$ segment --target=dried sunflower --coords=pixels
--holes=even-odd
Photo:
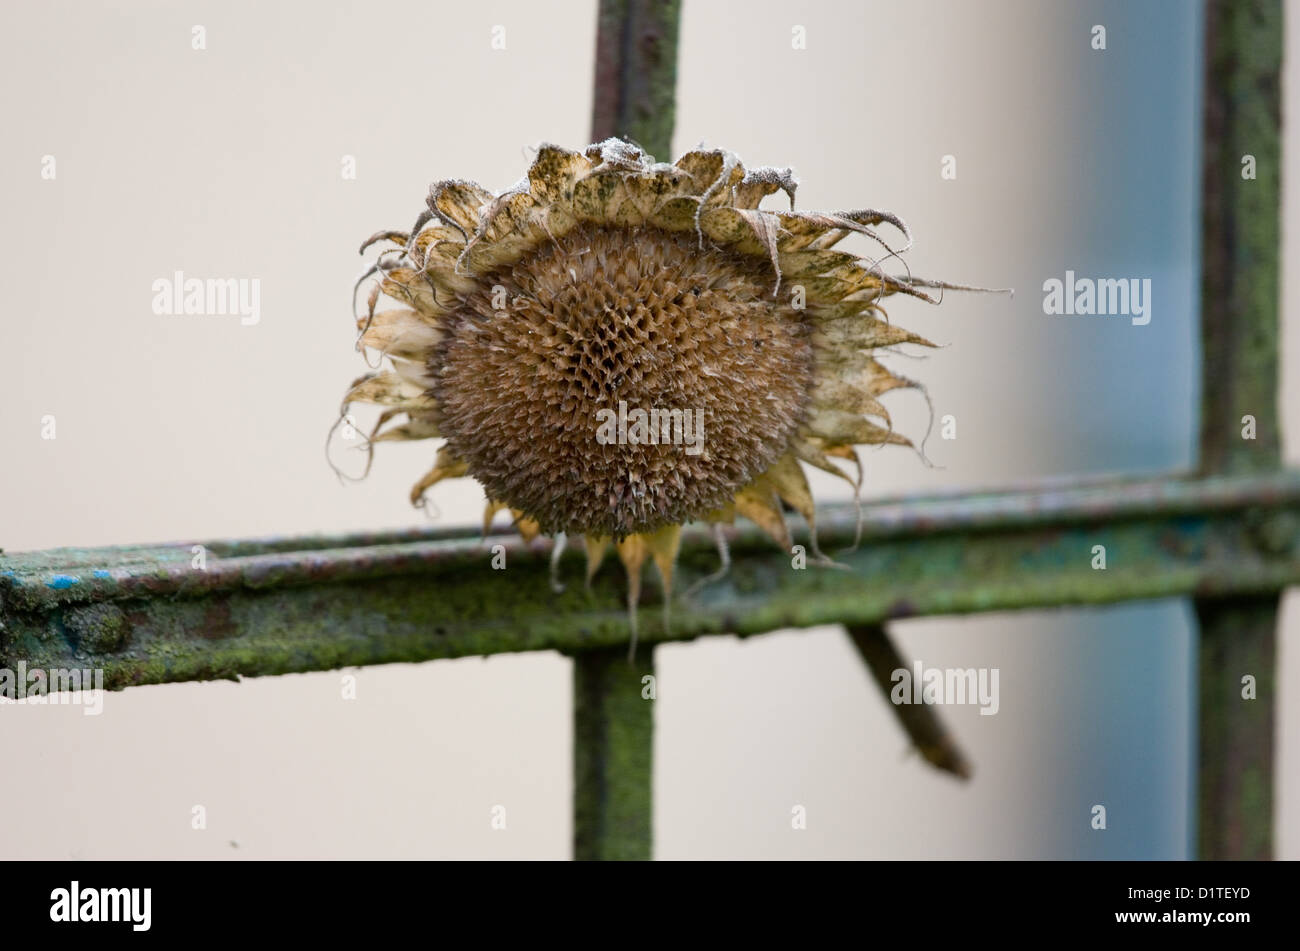
[[[898,255],[874,230],[885,223],[911,239],[898,217],[875,210],[822,213],[793,211],[796,183],[789,169],[745,169],[734,155],[722,150],[689,151],[674,164],[656,163],[633,144],[612,138],[579,152],[544,144],[523,180],[498,196],[462,179],[432,184],[425,211],[410,232],[380,231],[361,246],[391,242],[356,286],[375,276],[357,345],[388,357],[392,368],[355,380],[345,397],[341,417],[355,400],[385,407],[368,442],[443,438],[433,466],[411,489],[414,505],[441,479],[473,476],[488,494],[485,530],[496,512],[507,507],[524,539],[549,534],[584,538],[589,580],[612,545],[628,572],[633,641],[642,565],[652,559],[661,575],[667,608],[682,523],[697,519],[713,524],[726,567],[720,525],[745,515],[787,551],[792,545],[781,504],[805,516],[817,559],[814,502],[801,462],[860,484],[832,461],[857,462],[855,445],[911,442],[892,430],[881,394],[916,384],[885,369],[874,352],[903,343],[933,345],[888,321],[879,302],[895,292],[933,300],[923,289],[958,285],[888,275],[881,263]],[[834,247],[853,232],[866,235],[881,247],[879,260]],[[697,443],[687,447],[672,438],[682,417],[696,424]],[[790,211],[761,210],[759,201],[781,189],[790,197]],[[620,411],[619,439],[598,438],[615,407]],[[376,312],[381,293],[406,306]],[[634,418],[630,439],[622,421]]]

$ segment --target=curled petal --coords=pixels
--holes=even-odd
[[[429,209],[441,220],[455,227],[466,240],[479,228],[482,210],[493,201],[494,196],[476,183],[462,180],[449,180],[436,183],[431,186],[428,201]]]
[[[543,144],[528,172],[529,190],[540,205],[548,205],[571,202],[577,182],[592,170],[592,161],[582,154],[549,144]]]
[[[421,507],[425,493],[431,487],[444,479],[462,477],[467,474],[468,468],[467,464],[455,458],[452,452],[444,446],[436,455],[434,467],[421,478],[412,488],[410,494],[410,499],[413,506]]]

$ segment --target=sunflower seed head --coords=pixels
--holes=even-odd
[[[894,389],[923,387],[886,369],[876,357],[894,346],[932,344],[888,322],[880,302],[895,292],[936,303],[931,291],[979,289],[892,273],[911,238],[898,216],[876,209],[812,212],[793,210],[797,179],[788,168],[745,169],[735,154],[715,149],[688,152],[671,165],[657,162],[632,143],[611,138],[579,152],[543,144],[523,180],[497,195],[463,179],[436,182],[411,232],[382,231],[365,244],[392,242],[362,279],[375,278],[358,344],[388,356],[393,368],[356,380],[344,400],[343,420],[353,399],[384,407],[367,446],[386,440],[445,438],[432,467],[411,490],[416,504],[442,479],[471,475],[489,493],[488,515],[507,508],[526,539],[541,531],[583,533],[590,572],[613,549],[628,570],[634,605],[642,562],[653,559],[668,591],[681,522],[699,518],[716,524],[744,515],[785,548],[791,544],[782,506],[799,511],[815,534],[815,508],[802,463],[860,484],[839,465],[857,462],[857,444],[911,444],[893,429],[880,397]],[[692,453],[677,441],[631,439],[636,411],[698,412],[703,438]],[[602,440],[599,413],[626,407],[628,439]],[[865,236],[872,250],[861,256],[835,247],[851,233]],[[780,190],[789,195],[789,211],[763,210],[762,200]],[[379,291],[406,307],[375,312]],[[883,226],[899,232],[892,244],[877,231]]]
[[[721,507],[774,462],[805,415],[811,392],[813,357],[809,328],[788,306],[773,302],[768,262],[713,248],[700,253],[692,236],[656,230],[582,226],[509,266],[483,275],[477,288],[443,319],[444,337],[429,359],[440,434],[492,497],[531,514],[545,531],[624,536],[701,517]],[[654,443],[600,443],[597,422],[618,412],[620,405],[669,422],[669,432],[641,433]],[[677,439],[683,410],[701,427],[697,453]]]

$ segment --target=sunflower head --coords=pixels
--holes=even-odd
[[[642,562],[654,559],[668,592],[681,524],[695,519],[717,524],[748,516],[785,549],[791,544],[781,505],[803,514],[815,535],[814,509],[803,462],[859,484],[833,460],[857,461],[855,445],[911,442],[893,431],[880,395],[914,383],[891,373],[875,358],[883,348],[929,342],[888,322],[880,301],[897,292],[932,300],[924,289],[956,285],[888,275],[881,263],[900,254],[876,233],[889,224],[910,244],[906,228],[894,215],[872,210],[823,213],[793,211],[796,182],[788,169],[745,169],[733,154],[719,150],[690,151],[673,164],[656,163],[628,142],[612,139],[578,152],[544,144],[521,183],[497,196],[463,179],[437,182],[411,232],[381,231],[362,245],[388,244],[357,286],[374,277],[357,348],[377,350],[392,366],[354,381],[343,402],[376,402],[384,408],[368,441],[442,438],[433,467],[412,488],[413,503],[442,478],[477,478],[489,498],[486,520],[508,507],[522,534],[583,535],[591,575],[612,543],[629,571],[630,605],[636,604]],[[866,235],[881,249],[878,257],[863,257],[835,247],[853,232]],[[790,197],[790,211],[761,210],[760,201],[781,189]],[[381,294],[403,306],[376,310]]]

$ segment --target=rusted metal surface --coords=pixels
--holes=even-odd
[[[0,554],[0,588],[6,612],[39,610],[64,605],[125,598],[188,597],[228,591],[316,585],[486,566],[492,546],[502,545],[509,559],[539,560],[550,545],[545,540],[526,545],[514,533],[482,537],[468,527],[358,535],[191,541],[162,545],[49,550]],[[897,497],[863,505],[863,543],[911,538],[918,544],[931,537],[1139,519],[1176,522],[1182,516],[1238,515],[1259,547],[1284,551],[1294,546],[1297,530],[1294,509],[1300,496],[1300,473],[1286,472],[1265,475],[1209,478],[1107,478],[1082,481],[1055,479],[1016,488]],[[821,538],[830,544],[851,542],[856,516],[852,505],[838,503],[819,510]],[[712,541],[703,527],[689,527],[684,534],[685,549],[712,551]],[[763,545],[757,532],[746,524],[731,533],[735,539]],[[195,568],[196,545],[205,551],[205,567]]]
[[[670,161],[671,138],[675,115],[676,62],[681,0],[599,0],[592,130],[593,142],[614,136],[630,138],[661,160]]]
[[[1281,0],[1212,0],[1206,5],[1201,268],[1202,405],[1200,461],[1204,473],[1268,472],[1281,466],[1278,385],[1281,135],[1281,82],[1283,11]],[[1197,855],[1204,859],[1262,859],[1272,857],[1275,745],[1277,592],[1262,596],[1198,601],[1199,642]],[[1248,697],[1244,677],[1254,680],[1254,697]]]
[[[623,581],[612,568],[601,573],[589,595],[581,587],[581,558],[576,552],[560,562],[568,591],[552,594],[548,579],[548,542],[439,533],[434,537],[347,548],[328,538],[206,544],[206,570],[196,569],[191,545],[53,551],[0,556],[0,665],[103,667],[108,686],[286,673],[357,665],[532,650],[581,651],[627,645]],[[864,507],[863,543],[854,552],[835,555],[849,570],[792,567],[793,558],[748,526],[732,532],[732,575],[675,606],[671,630],[664,632],[651,596],[640,615],[643,644],[725,633],[744,635],[830,623],[869,624],[900,617],[1183,596],[1218,598],[1271,593],[1300,582],[1300,473],[1197,480],[1106,480],[1089,484],[884,501]],[[702,528],[685,531],[679,591],[716,567],[712,540]],[[824,508],[819,533],[827,552],[850,545],[856,521],[851,505]],[[507,556],[504,571],[490,567],[496,544]],[[1093,568],[1096,545],[1106,548],[1106,569]]]

